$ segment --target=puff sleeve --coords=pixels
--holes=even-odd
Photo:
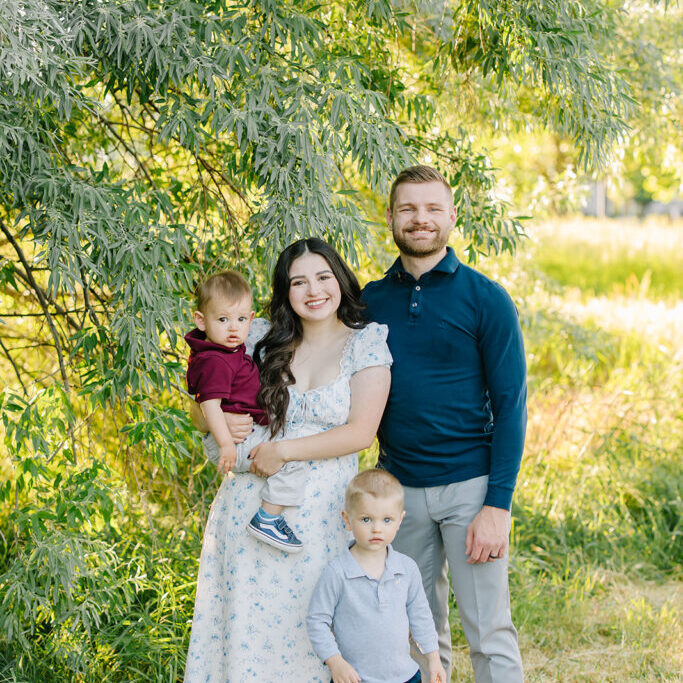
[[[246,341],[245,340],[246,353],[253,358],[254,347],[265,335],[269,330],[271,326],[271,322],[263,318],[255,318],[252,322]]]
[[[387,344],[388,329],[386,325],[371,322],[365,327],[356,332],[352,343],[348,370],[350,375],[369,367],[380,366],[391,367],[393,360]]]

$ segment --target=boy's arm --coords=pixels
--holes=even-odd
[[[438,650],[426,654],[426,656],[430,678],[429,683],[447,683],[445,670],[442,665],[440,658],[440,654]]]
[[[410,559],[409,582],[406,607],[412,637],[417,647],[427,657],[430,675],[430,683],[446,683],[446,675],[440,660],[438,645],[438,639],[432,615],[424,590],[418,566]]]
[[[247,413],[242,414],[238,413],[223,412],[224,417],[229,429],[234,443],[242,443],[251,432],[254,422],[252,416]],[[201,409],[200,405],[193,400],[190,409],[190,417],[195,428],[202,433],[210,432],[208,424]]]
[[[315,652],[330,669],[335,683],[344,682],[357,683],[360,679],[354,669],[342,657],[332,630],[332,626],[335,610],[338,603],[342,587],[342,580],[332,566],[328,565],[321,575],[313,591],[309,605],[306,623],[310,641]],[[343,677],[355,674],[356,679]]]
[[[227,425],[221,406],[221,398],[216,398],[201,402],[200,407],[208,425],[210,431],[216,441],[219,448],[219,458],[218,467],[221,472],[226,473],[234,467],[237,456],[237,452],[233,442],[233,438]]]

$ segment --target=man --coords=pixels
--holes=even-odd
[[[395,549],[412,557],[419,565],[439,636],[440,654],[450,681],[451,643],[448,620],[449,571],[477,682],[516,683],[524,680],[516,634],[510,615],[507,571],[511,500],[523,450],[526,422],[526,368],[521,330],[515,305],[502,287],[459,261],[446,242],[457,220],[450,187],[441,173],[427,166],[415,166],[402,171],[393,184],[386,216],[400,255],[382,280],[369,283],[363,293],[370,319],[389,325],[388,343],[393,356],[391,392],[378,434],[380,449],[379,465],[395,475],[405,488],[407,514],[393,545]]]

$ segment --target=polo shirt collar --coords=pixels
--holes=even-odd
[[[446,254],[429,272],[435,272],[454,273],[457,269],[460,263],[453,249],[448,245]],[[401,257],[399,256],[385,273],[387,275],[392,275],[406,272],[402,264]]]
[[[354,545],[355,541],[340,555],[340,561],[345,577],[349,579],[367,576],[366,572],[360,565],[350,552],[350,548]],[[387,545],[388,550],[384,574],[396,575],[404,573],[400,561],[391,545]]]

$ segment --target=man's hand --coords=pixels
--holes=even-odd
[[[481,510],[475,517],[467,529],[466,546],[466,554],[469,555],[468,563],[473,564],[482,563],[499,559],[505,556],[509,543],[510,521],[510,511],[503,509],[484,505]]]
[[[328,658],[325,662],[330,670],[331,676],[332,674],[333,683],[360,683],[361,679],[355,669],[339,654]]]
[[[233,443],[229,443],[219,448],[219,454],[218,469],[222,474],[226,474],[234,468],[237,456],[237,452]]]
[[[262,477],[267,477],[272,475],[279,471],[286,463],[281,451],[281,444],[284,442],[271,442],[267,441],[259,444],[252,449],[249,457],[252,461],[250,471],[255,474]]]
[[[224,413],[226,422],[234,443],[242,443],[252,431],[253,427],[253,418],[248,414]]]

